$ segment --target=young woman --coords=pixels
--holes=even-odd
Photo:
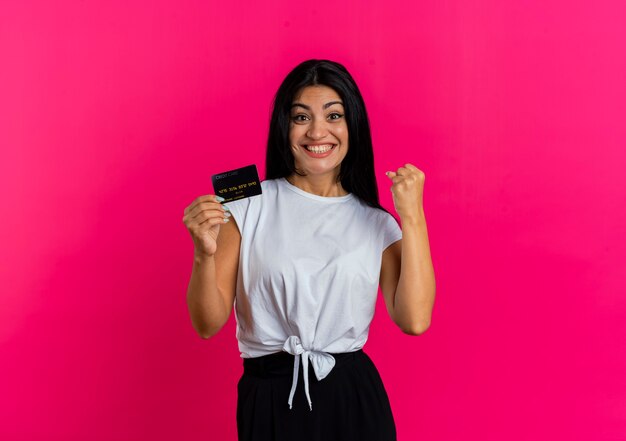
[[[195,256],[187,297],[193,327],[206,339],[221,330],[235,305],[236,333],[245,371],[238,382],[237,423],[239,440],[395,441],[396,429],[388,397],[376,367],[363,349],[373,316],[379,284],[390,317],[406,334],[419,335],[429,328],[435,295],[435,280],[422,201],[424,173],[409,163],[388,174],[395,208],[403,227],[379,204],[369,123],[363,99],[350,73],[340,64],[326,60],[308,60],[298,65],[285,79],[276,93],[270,125],[266,159],[266,178],[261,184],[263,194],[222,204],[216,195],[202,195],[184,210],[183,221],[193,237]]]

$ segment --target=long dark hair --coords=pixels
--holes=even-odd
[[[345,190],[357,196],[368,205],[388,212],[379,202],[377,183],[375,177],[373,151],[369,122],[363,98],[353,78],[343,65],[329,60],[310,59],[299,64],[286,76],[275,95],[270,123],[266,155],[266,179],[273,179],[285,177],[297,172],[289,140],[289,122],[291,106],[295,95],[304,87],[316,85],[325,85],[336,91],[343,101],[348,131],[349,149],[341,164],[338,178]]]

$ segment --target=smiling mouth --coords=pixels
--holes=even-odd
[[[303,145],[304,148],[309,151],[315,153],[325,153],[331,150],[335,147],[336,147],[336,144],[328,144],[324,145],[317,145],[315,146]]]

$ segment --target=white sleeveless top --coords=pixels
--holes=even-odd
[[[293,387],[288,401],[291,408],[301,354],[306,395],[312,408],[308,390],[308,363],[310,359],[317,378],[322,380],[334,366],[334,358],[329,353],[353,352],[364,347],[375,310],[383,250],[403,236],[396,220],[387,212],[369,206],[354,194],[337,197],[324,197],[307,192],[291,184],[284,178],[261,181],[262,194],[226,203],[241,233],[241,243],[235,302],[236,332],[241,358],[257,357],[285,350],[295,356]]]

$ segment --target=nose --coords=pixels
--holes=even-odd
[[[316,140],[324,138],[328,132],[326,125],[326,122],[322,119],[314,119],[311,123],[307,132],[307,136],[311,139]]]

